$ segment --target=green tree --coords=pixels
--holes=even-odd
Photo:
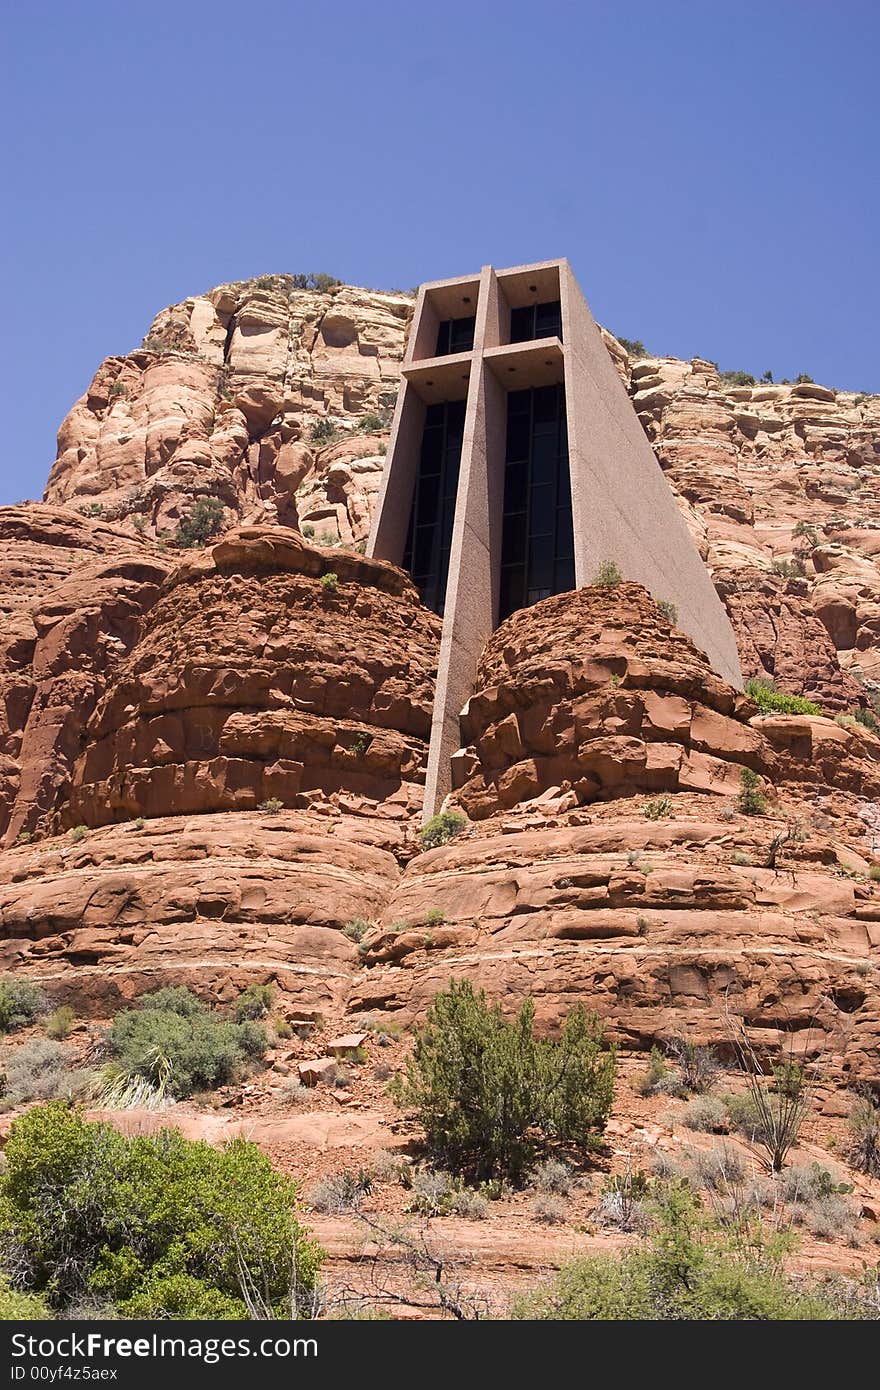
[[[527,999],[512,1022],[505,1021],[498,1006],[489,1007],[483,992],[475,993],[469,981],[451,981],[449,990],[436,995],[418,1032],[405,1074],[398,1077],[392,1091],[400,1105],[414,1110],[425,1130],[426,1144],[434,1159],[478,1177],[500,1176],[518,1179],[534,1158],[539,1142],[558,1140],[586,1150],[606,1123],[612,1102],[615,1067],[615,1051],[603,1048],[599,1022],[578,1007],[566,1020],[558,1041],[538,1039],[533,1034],[534,1004]]]
[[[60,1101],[31,1110],[13,1123],[6,1147],[6,1169],[0,1180],[0,1260],[21,1287],[43,1296],[57,1309],[88,1293],[110,1299],[123,1316],[247,1316],[242,1293],[243,1278],[265,1291],[269,1303],[285,1313],[293,1271],[305,1305],[314,1291],[321,1253],[297,1222],[297,1185],[273,1169],[257,1146],[238,1139],[221,1151],[168,1130],[150,1136],[126,1137],[104,1123],[91,1123]]]

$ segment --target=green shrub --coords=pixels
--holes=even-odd
[[[809,374],[801,373],[795,378],[795,384],[813,383],[814,379]]]
[[[245,1317],[239,1278],[239,1268],[284,1316],[293,1268],[305,1297],[313,1291],[321,1254],[297,1223],[296,1184],[276,1171],[255,1145],[237,1139],[221,1151],[186,1139],[173,1130],[129,1139],[106,1124],[89,1123],[61,1102],[30,1110],[12,1125],[6,1147],[7,1168],[0,1179],[0,1258],[28,1290],[43,1295],[58,1309],[87,1293],[110,1299],[125,1316],[153,1315]]]
[[[48,1037],[57,1040],[62,1040],[68,1036],[75,1020],[76,1015],[72,1007],[68,1005],[62,1005],[57,1008],[48,1016],[45,1026]]]
[[[756,385],[756,378],[751,374],[742,370],[727,370],[719,373],[720,380],[727,385],[738,386],[747,386]]]
[[[215,497],[200,497],[188,513],[181,518],[175,536],[176,545],[181,548],[195,548],[203,545],[211,538],[223,529],[225,521],[225,510],[221,501]]]
[[[12,1288],[5,1278],[0,1277],[0,1321],[30,1321],[51,1319],[52,1313],[47,1303],[37,1295],[22,1293]]]
[[[243,990],[235,1002],[233,1008],[233,1017],[238,1024],[246,1020],[261,1019],[267,1015],[271,1007],[273,999],[273,988],[269,985],[252,983]]]
[[[686,1106],[682,1116],[682,1121],[686,1127],[696,1131],[707,1132],[717,1132],[727,1124],[727,1113],[725,1105],[719,1098],[709,1095],[702,1095],[695,1098]]]
[[[651,1047],[648,1066],[646,1070],[637,1081],[636,1088],[641,1095],[647,1096],[660,1092],[667,1093],[666,1084],[673,1073],[661,1049],[656,1044]]]
[[[283,808],[283,802],[278,798],[268,798],[259,804],[258,809],[261,812],[268,815],[274,815],[279,813]]]
[[[322,446],[328,444],[336,439],[339,432],[336,426],[329,419],[319,419],[311,426],[309,437],[310,442]]]
[[[777,691],[772,683],[760,678],[751,678],[746,683],[746,691],[755,702],[762,713],[800,714],[821,716],[823,711],[816,703],[799,696],[788,695]]]
[[[569,1195],[572,1188],[572,1175],[570,1167],[566,1163],[554,1158],[549,1158],[535,1165],[529,1175],[529,1183],[539,1192],[560,1195]]]
[[[304,538],[309,539],[313,538],[315,535],[315,528],[313,524],[307,523],[302,526],[302,534]]]
[[[424,919],[424,924],[428,926],[434,926],[443,925],[446,920],[445,914],[441,908],[437,907],[432,907],[426,913]]]
[[[46,1009],[46,1001],[43,991],[31,982],[8,974],[0,978],[0,1034],[10,1032],[32,1023]]]
[[[76,842],[83,840],[88,835],[88,827],[83,824],[78,824],[71,829],[69,833],[70,838]]]
[[[658,609],[672,626],[676,626],[678,622],[678,610],[675,604],[666,600],[656,600],[656,605]]]
[[[536,1039],[533,1034],[534,1004],[527,999],[511,1023],[465,980],[452,981],[449,990],[434,997],[404,1073],[392,1082],[392,1094],[400,1106],[413,1109],[424,1129],[429,1153],[455,1170],[482,1176],[520,1177],[534,1159],[540,1142],[554,1140],[587,1150],[607,1121],[613,1094],[616,1053],[603,1047],[601,1024],[579,1007],[567,1017],[558,1041]]]
[[[114,399],[126,397],[128,393],[126,385],[121,380],[115,380],[110,388],[108,395],[110,399]]]
[[[848,1116],[848,1139],[845,1152],[849,1162],[860,1171],[875,1177],[880,1177],[880,1107],[872,1094],[856,1096]]]
[[[605,560],[600,563],[593,580],[594,585],[600,587],[615,587],[622,582],[623,577],[619,568],[613,560]]]
[[[741,772],[741,789],[737,799],[737,806],[741,813],[748,815],[763,815],[766,810],[766,798],[760,788],[760,779],[754,771],[744,767]]]
[[[618,341],[632,359],[643,359],[651,355],[650,354],[641,340],[631,340],[627,338],[615,335]]]
[[[444,845],[464,830],[467,822],[464,815],[455,811],[442,811],[425,823],[420,832],[421,848],[427,850]]]
[[[41,1039],[35,1039],[12,1050],[4,1059],[4,1078],[0,1077],[0,1088],[3,1104],[10,1107],[15,1107],[34,1100],[46,1100],[58,1096],[61,1092],[65,1061],[64,1049],[58,1042]]]
[[[854,717],[857,722],[876,734],[880,734],[880,721],[878,721],[877,715],[871,710],[859,708],[854,711]]]
[[[387,424],[380,415],[374,412],[369,412],[360,419],[357,428],[361,431],[367,433],[374,433],[383,430]]]
[[[673,805],[671,798],[667,795],[661,795],[643,804],[642,809],[643,815],[648,819],[654,821],[663,818],[671,813]]]
[[[248,1060],[260,1056],[266,1047],[266,1035],[260,1025],[250,1020],[237,1023],[209,1011],[203,1003],[183,988],[168,988],[144,997],[141,1007],[121,1012],[114,1020],[107,1041],[127,1077],[140,1077],[155,1085],[163,1076],[168,1092],[179,1098],[191,1094],[193,1090],[214,1088],[234,1078]]]
[[[350,920],[343,929],[343,933],[347,938],[356,942],[360,942],[369,930],[369,924],[365,919],[359,918],[355,918]]]
[[[511,1315],[516,1319],[543,1320],[708,1320],[838,1320],[855,1314],[841,1311],[822,1290],[805,1287],[787,1277],[776,1258],[766,1249],[744,1250],[736,1247],[722,1232],[704,1226],[694,1197],[683,1186],[672,1186],[661,1202],[656,1228],[646,1243],[619,1256],[600,1255],[583,1258],[563,1267],[549,1285],[516,1300]]]
[[[796,557],[791,560],[781,559],[777,559],[772,562],[771,568],[773,573],[785,578],[789,578],[802,577],[805,573],[805,567],[803,561]]]
[[[339,582],[338,575],[334,572],[330,571],[322,575],[320,579],[320,583],[322,590],[326,593],[336,593],[339,586]]]

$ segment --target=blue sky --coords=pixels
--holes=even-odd
[[[803,371],[828,384],[880,392],[876,247],[880,213],[877,76],[880,5],[851,0],[629,3],[382,3],[197,0],[97,3],[92,0],[5,0],[2,22],[4,328],[0,366],[3,432],[1,503],[40,496],[54,452],[55,430],[103,357],[135,347],[159,308],[224,281],[271,272],[325,270],[353,283],[389,288],[496,265],[568,255],[598,320],[660,353],[709,356],[724,366],[791,377]]]

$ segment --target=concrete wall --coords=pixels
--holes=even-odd
[[[501,272],[485,266],[479,280],[439,281],[420,290],[392,431],[384,481],[366,553],[400,564],[403,557],[427,401],[445,388],[443,374],[453,368],[457,383],[470,363],[465,423],[435,699],[424,808],[425,819],[437,812],[451,787],[451,758],[460,743],[459,713],[472,692],[479,657],[498,620],[507,390],[565,380],[577,585],[591,583],[602,560],[614,560],[625,578],[642,582],[656,597],[676,604],[679,624],[706,653],[716,671],[737,686],[743,684],[731,625],[566,260]],[[540,350],[508,343],[509,305],[554,297],[557,283],[562,305],[563,343],[545,339]],[[473,353],[452,359],[433,359],[438,319],[462,312],[463,290],[477,300]]]
[[[561,286],[567,411],[576,562],[576,582],[579,587],[591,582],[601,561],[614,560],[625,578],[643,583],[657,599],[671,601],[678,609],[678,624],[706,654],[715,670],[736,687],[743,684],[735,638],[725,610],[613,364],[567,261],[561,268]]]

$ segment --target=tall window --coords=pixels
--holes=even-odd
[[[474,342],[475,316],[447,320],[439,323],[436,355],[441,356],[455,353],[472,351]]]
[[[574,587],[574,551],[564,386],[556,385],[508,393],[508,410],[501,568],[500,619],[549,595],[568,591]]]
[[[443,614],[462,445],[465,411],[465,401],[427,406],[418,472],[402,566],[410,572],[424,603],[438,614]]]
[[[511,335],[510,339],[512,343],[531,341],[536,339],[555,336],[562,340],[561,302],[557,300],[513,309],[511,313]]]

